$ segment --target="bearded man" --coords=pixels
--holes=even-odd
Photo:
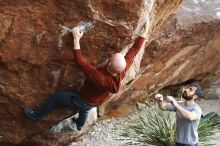
[[[156,93],[155,98],[158,102],[159,108],[164,111],[171,111],[176,112],[176,125],[177,123],[176,132],[176,146],[198,146],[199,141],[198,138],[198,126],[201,118],[202,112],[201,108],[195,102],[196,99],[203,97],[202,94],[203,93],[201,87],[198,85],[191,85],[188,87],[183,88],[182,93],[182,98],[186,100],[184,101],[178,101],[177,103],[176,99],[171,96],[167,96],[167,101],[166,103],[163,99],[163,95],[161,94],[157,94]]]

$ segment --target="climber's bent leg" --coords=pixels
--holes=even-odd
[[[96,107],[91,105],[90,105],[86,103],[83,99],[78,96],[78,97],[73,98],[73,100],[76,106],[78,107],[79,111],[79,115],[77,119],[74,118],[72,119],[76,124],[78,130],[81,130],[84,125],[86,122],[90,109],[93,109],[91,108]]]
[[[72,104],[72,99],[75,94],[74,92],[57,92],[59,93],[55,93],[50,96],[49,97],[43,105],[38,109],[34,111],[30,109],[25,109],[24,111],[27,116],[33,120],[37,121],[40,120],[55,108],[58,107],[66,107],[75,108],[73,102]]]

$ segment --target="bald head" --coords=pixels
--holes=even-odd
[[[113,54],[111,58],[109,63],[109,67],[110,71],[115,73],[119,73],[123,72],[126,67],[126,61],[124,57],[121,53],[115,53],[117,54]]]

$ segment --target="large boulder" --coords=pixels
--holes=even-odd
[[[56,110],[46,117],[40,122],[34,122],[26,118],[23,113],[23,108],[28,107],[35,108],[42,104],[51,93],[60,91],[69,90],[79,90],[83,83],[84,77],[75,65],[73,59],[72,46],[73,48],[72,37],[69,33],[61,38],[60,24],[70,28],[77,25],[81,22],[90,22],[94,24],[94,28],[84,35],[81,41],[83,54],[90,63],[96,66],[101,62],[109,57],[113,53],[121,51],[126,54],[127,49],[131,46],[145,21],[149,18],[151,26],[150,38],[137,56],[123,83],[124,86],[118,94],[112,95],[110,99],[100,107],[100,115],[115,116],[127,114],[130,111],[137,101],[141,101],[164,87],[181,83],[194,79],[200,81],[202,86],[205,87],[220,77],[220,61],[219,57],[220,53],[220,8],[220,2],[217,0],[187,0],[177,12],[177,15],[171,19],[183,0],[118,0],[114,1],[106,0],[40,0],[36,1],[24,0],[0,0],[0,105],[0,143],[3,145],[11,144],[32,145],[66,145],[76,138],[71,134],[67,134],[57,137],[49,135],[48,130],[53,125],[72,115],[74,111],[62,110]]]

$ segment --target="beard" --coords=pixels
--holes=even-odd
[[[189,96],[188,96],[186,92],[183,92],[182,94],[182,98],[188,101],[192,99],[193,97],[193,95]]]

